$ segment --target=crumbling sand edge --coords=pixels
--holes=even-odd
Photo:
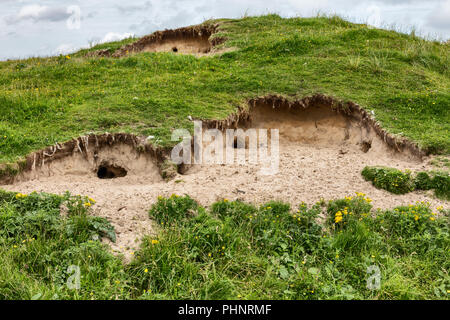
[[[222,37],[215,37],[211,38],[212,35],[218,32],[219,24],[204,24],[174,29],[168,29],[161,31],[157,31],[149,35],[145,36],[130,44],[125,45],[113,52],[108,49],[104,49],[92,51],[87,54],[90,57],[114,57],[116,58],[125,56],[131,53],[136,53],[142,51],[147,46],[167,38],[176,37],[183,37],[202,36],[207,35],[212,48],[226,41],[226,38]]]
[[[243,127],[251,123],[251,110],[259,104],[268,104],[276,108],[286,107],[291,108],[306,108],[319,105],[325,105],[337,112],[353,118],[371,129],[392,149],[399,153],[408,152],[421,160],[423,156],[429,155],[428,151],[420,148],[418,144],[404,137],[399,137],[390,133],[383,129],[373,116],[356,103],[350,102],[342,102],[332,97],[321,94],[317,94],[292,101],[280,95],[269,95],[248,100],[244,106],[239,106],[236,111],[223,120],[201,119],[205,128],[216,128],[222,130]],[[137,152],[147,154],[155,160],[164,178],[163,170],[167,169],[167,163],[169,159],[171,148],[156,147],[144,137],[126,133],[105,133],[100,135],[92,134],[76,138],[61,144],[57,143],[42,150],[34,152],[27,156],[25,160],[20,161],[12,165],[0,165],[0,184],[13,184],[15,176],[23,172],[28,172],[56,160],[71,156],[77,151],[87,155],[86,148],[95,149],[107,147],[118,143],[122,143],[133,147]],[[177,171],[181,173],[186,170],[185,166],[179,165]]]
[[[408,152],[419,159],[431,153],[427,150],[422,148],[416,143],[407,138],[398,136],[390,133],[383,129],[380,124],[372,115],[359,105],[353,102],[342,102],[335,98],[321,94],[316,94],[297,100],[289,100],[288,98],[278,95],[268,95],[248,100],[246,105],[239,107],[237,112],[232,114],[224,120],[203,120],[203,125],[209,128],[216,128],[221,130],[229,128],[238,128],[252,122],[251,115],[251,110],[260,104],[266,104],[271,105],[275,108],[287,107],[292,109],[299,108],[305,109],[313,106],[322,105],[328,106],[333,110],[346,116],[358,121],[363,125],[374,130],[375,133],[385,142],[387,146],[397,152]]]
[[[92,134],[79,137],[63,143],[57,143],[44,149],[32,153],[23,160],[14,165],[11,170],[6,170],[6,165],[0,166],[0,184],[10,184],[14,183],[14,178],[21,173],[33,171],[37,168],[42,167],[46,164],[74,155],[75,152],[80,152],[87,160],[88,152],[95,152],[103,148],[110,147],[116,144],[124,144],[130,146],[139,153],[145,154],[154,159],[160,170],[163,170],[162,166],[165,162],[168,156],[168,149],[154,146],[145,139],[147,138],[127,133],[105,133],[103,134]]]

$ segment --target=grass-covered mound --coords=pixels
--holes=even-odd
[[[337,17],[299,18],[282,19],[277,14],[233,20],[224,19],[204,22],[208,24],[219,24],[218,33],[212,36],[227,38],[223,46],[236,49],[221,55],[199,57],[169,53],[141,53],[118,58],[89,57],[87,50],[66,56],[0,62],[0,163],[15,162],[35,150],[91,132],[126,132],[156,136],[155,143],[164,146],[171,146],[170,135],[173,128],[191,128],[192,124],[188,119],[189,115],[195,118],[224,118],[249,99],[270,94],[279,94],[294,100],[320,92],[344,101],[353,101],[374,112],[375,116],[388,131],[408,137],[430,151],[448,154],[450,149],[450,115],[449,44],[427,41],[418,37],[347,22]],[[99,45],[90,51],[108,48],[112,51],[133,40]]]
[[[425,171],[418,172],[414,174],[409,170],[402,171],[398,169],[394,168],[379,166],[366,166],[361,173],[365,180],[371,181],[374,186],[388,191],[395,194],[404,194],[416,190],[429,190],[434,189],[435,195],[439,198],[447,200],[450,200],[450,173],[446,171],[437,170],[429,172]]]
[[[2,192],[0,198],[0,298],[5,299],[223,299],[442,299],[447,297],[450,288],[449,267],[450,260],[449,213],[439,208],[433,211],[427,204],[421,203],[374,214],[368,197],[362,194],[308,207],[302,203],[296,209],[279,202],[272,202],[258,208],[241,202],[219,201],[206,210],[187,196],[174,195],[169,198],[159,198],[150,210],[150,215],[158,226],[156,236],[146,237],[130,264],[124,265],[118,257],[112,256],[98,240],[100,236],[115,237],[107,221],[89,215],[92,199],[67,195],[63,197],[41,194],[22,195]],[[66,284],[72,274],[67,268],[72,265],[80,266],[80,290],[69,289]],[[367,282],[378,268],[380,272],[380,289],[374,290],[367,289]],[[61,204],[65,215],[59,214]]]

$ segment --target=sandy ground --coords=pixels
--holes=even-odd
[[[204,165],[191,168],[185,175],[179,175],[169,182],[159,181],[155,182],[153,178],[147,179],[131,175],[122,178],[110,179],[99,179],[94,175],[72,175],[41,177],[37,179],[0,187],[4,189],[25,193],[40,191],[61,194],[68,190],[74,194],[88,195],[96,200],[95,214],[107,218],[115,227],[117,234],[117,243],[111,244],[113,249],[124,253],[128,258],[137,247],[143,234],[152,234],[152,222],[149,218],[148,211],[159,195],[164,196],[188,194],[203,205],[207,206],[219,199],[227,198],[231,200],[239,199],[259,205],[271,200],[282,200],[295,206],[304,201],[311,205],[322,198],[327,200],[352,195],[356,192],[364,192],[373,199],[374,208],[391,208],[395,206],[414,203],[418,201],[429,201],[434,209],[442,204],[446,209],[450,203],[434,198],[430,192],[414,192],[404,195],[394,195],[382,190],[377,189],[363,179],[360,173],[365,165],[385,165],[403,169],[421,170],[429,168],[426,164],[415,161],[397,160],[394,164],[391,158],[373,158],[370,152],[365,154],[355,150],[350,150],[344,155],[340,149],[327,147],[295,146],[289,144],[280,147],[280,156],[279,173],[272,176],[259,175],[259,165]]]
[[[61,194],[68,190],[72,193],[90,196],[97,201],[94,214],[107,218],[115,227],[117,234],[117,243],[111,243],[112,249],[124,253],[126,258],[130,258],[138,246],[142,236],[154,232],[153,224],[148,215],[148,210],[159,196],[169,196],[174,193],[179,195],[188,194],[205,207],[216,201],[225,198],[232,200],[238,199],[259,205],[272,200],[281,200],[296,206],[303,201],[311,205],[321,199],[329,200],[352,195],[356,192],[363,192],[373,199],[373,207],[385,209],[401,205],[413,204],[417,201],[429,201],[433,209],[439,206],[449,207],[449,202],[436,199],[431,192],[414,192],[403,195],[395,195],[383,190],[377,189],[363,179],[360,172],[366,165],[381,165],[414,171],[435,169],[428,164],[430,159],[419,159],[406,155],[402,155],[389,150],[379,138],[361,130],[357,125],[351,125],[341,117],[331,114],[311,119],[303,118],[300,122],[296,122],[288,114],[284,120],[278,115],[277,123],[273,123],[273,117],[269,114],[265,113],[255,117],[255,125],[260,128],[274,128],[277,124],[280,131],[280,145],[279,172],[274,175],[260,175],[260,164],[198,165],[192,167],[183,175],[179,174],[167,183],[160,177],[156,164],[139,156],[129,147],[114,147],[96,156],[127,168],[129,173],[126,177],[111,179],[99,179],[92,169],[92,165],[76,156],[51,165],[48,169],[26,177],[12,185],[0,186],[3,189],[25,193],[40,191]],[[358,140],[371,138],[372,147],[366,154],[361,149]],[[281,127],[279,119],[283,120]]]

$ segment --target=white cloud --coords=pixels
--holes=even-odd
[[[137,12],[141,12],[149,9],[152,8],[152,3],[149,1],[144,2],[146,3],[136,4],[128,4],[122,5],[124,4],[119,5],[116,7],[118,11],[122,14],[128,14]]]
[[[135,36],[131,33],[121,33],[109,32],[98,42],[101,43],[116,41],[118,41],[128,38]]]
[[[54,55],[58,55],[62,54],[63,55],[72,53],[77,51],[81,49],[87,49],[91,45],[87,45],[81,46],[70,43],[63,43],[58,46],[53,52]],[[93,41],[92,44],[96,44],[115,41],[120,41],[120,40],[134,36],[132,33],[122,33],[108,32],[102,39],[97,41]]]
[[[377,27],[380,27],[382,22],[381,14],[381,10],[379,6],[375,5],[370,5],[366,10],[366,11],[369,15],[367,19],[367,23],[370,25]]]
[[[26,20],[31,20],[35,22],[40,21],[59,21],[66,20],[70,15],[65,7],[58,7],[52,8],[47,6],[35,5],[27,5],[22,7],[19,12],[15,15],[10,16],[6,17],[6,22],[11,24]]]
[[[439,29],[449,30],[450,28],[450,0],[446,0],[448,1],[443,2],[432,11],[427,18],[427,24],[434,28]]]
[[[56,55],[73,53],[74,52],[82,48],[78,47],[80,46],[76,46],[70,43],[60,44],[54,51],[55,56]]]

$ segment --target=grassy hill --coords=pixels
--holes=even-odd
[[[224,118],[249,99],[270,94],[280,94],[292,100],[317,93],[328,95],[343,101],[353,101],[374,112],[377,120],[390,132],[408,137],[430,152],[448,154],[450,150],[450,111],[449,44],[427,41],[417,37],[347,22],[337,17],[302,18],[282,19],[277,14],[236,20],[225,19],[205,22],[205,24],[219,24],[218,31],[213,37],[224,37],[228,40],[220,46],[236,48],[221,55],[200,57],[161,53],[140,53],[118,58],[87,58],[87,49],[67,56],[0,62],[0,163],[15,162],[35,150],[91,132],[127,132],[145,135],[154,135],[159,145],[170,146],[170,133],[173,128],[190,128],[189,115],[196,118]],[[105,49],[114,50],[134,39],[128,39],[121,42],[103,44],[89,50]]]
[[[83,195],[25,194],[0,190],[0,299],[447,299],[450,292],[450,264],[449,209],[441,207],[433,208],[423,202],[381,211],[373,208],[369,197],[361,193],[308,206],[303,203],[295,207],[275,201],[259,206],[223,199],[205,209],[188,196],[159,197],[149,210],[156,234],[146,236],[128,264],[98,239],[116,239],[114,228],[109,221],[94,214],[95,200]],[[278,94],[292,101],[316,94],[323,94],[343,102],[352,101],[371,111],[386,130],[417,142],[427,152],[448,155],[450,151],[450,99],[449,44],[427,41],[418,37],[347,22],[337,17],[281,19],[277,14],[236,20],[224,19],[204,22],[218,27],[215,37],[227,39],[218,46],[232,49],[218,55],[193,56],[170,53],[135,53],[118,58],[94,56],[97,49],[113,52],[137,39],[104,44],[66,56],[0,62],[0,167],[19,161],[33,151],[89,133],[122,132],[155,136],[155,144],[169,149],[171,131],[176,128],[193,128],[188,116],[205,119],[223,119],[255,97]],[[373,291],[367,283],[374,271],[378,267],[382,286]],[[79,289],[74,288],[73,276],[81,273]]]

